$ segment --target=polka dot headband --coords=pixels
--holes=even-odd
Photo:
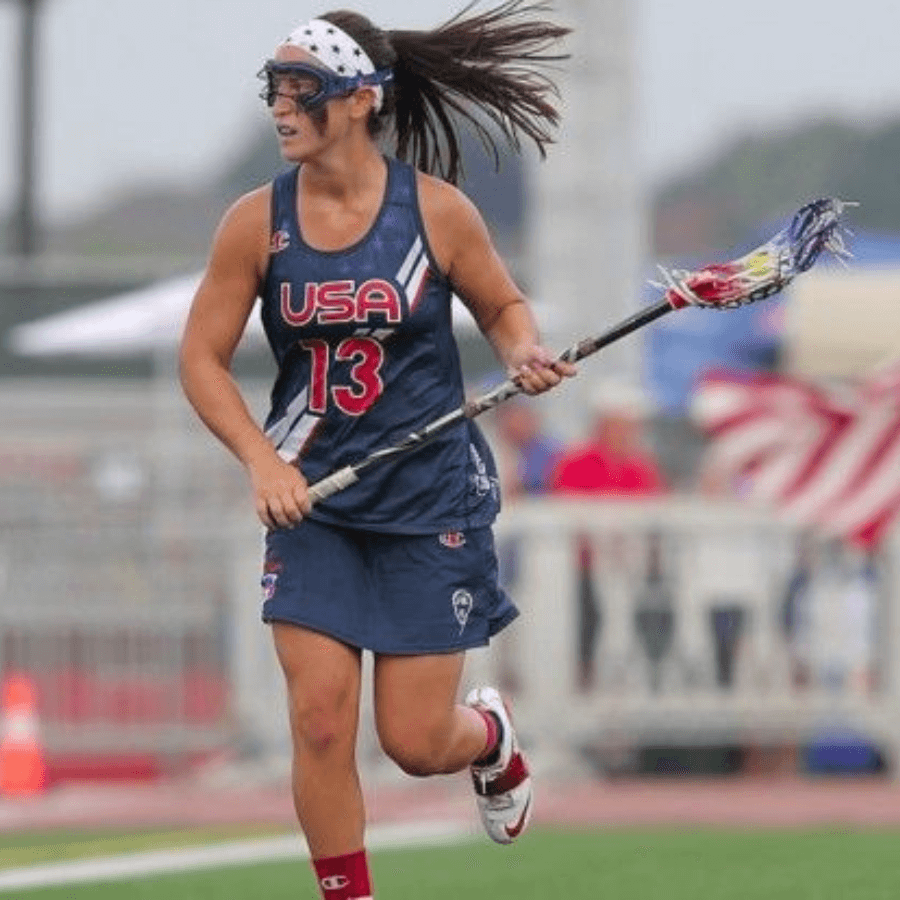
[[[312,55],[326,67],[341,76],[370,75],[376,72],[373,62],[359,44],[347,33],[332,23],[322,19],[313,19],[293,29],[286,43],[299,47]],[[374,111],[380,110],[383,102],[383,88],[378,84],[370,86],[375,96]]]

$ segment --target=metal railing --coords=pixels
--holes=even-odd
[[[900,586],[896,579],[896,545],[873,560],[836,545],[823,545],[767,512],[732,503],[686,498],[660,501],[534,500],[509,506],[497,527],[501,555],[514,549],[515,566],[506,576],[523,616],[475,668],[479,676],[506,682],[516,695],[517,717],[523,734],[545,761],[571,761],[573,748],[657,744],[700,746],[718,743],[804,742],[826,726],[854,727],[880,744],[891,758],[900,750],[900,682],[894,661],[900,657]]]
[[[4,425],[0,438],[0,677],[14,672],[31,678],[37,691],[40,732],[53,766],[66,770],[77,757],[86,768],[89,759],[154,758],[162,767],[222,750],[234,741],[235,728],[231,623],[233,581],[229,564],[234,543],[226,522],[242,496],[238,470],[186,419],[172,386],[84,380],[78,383],[6,382],[0,392],[0,412]]]
[[[670,498],[662,501],[534,500],[507,505],[496,528],[506,581],[523,614],[488,650],[470,654],[466,680],[496,682],[513,694],[519,727],[537,759],[569,766],[580,748],[664,743],[699,746],[717,742],[803,741],[830,723],[859,729],[895,757],[900,746],[900,626],[897,540],[872,561],[814,541],[763,510],[698,498]],[[283,756],[288,752],[284,691],[268,631],[259,621],[261,538],[241,471],[190,416],[172,384],[8,383],[0,390],[0,671],[24,670],[33,676],[40,690],[42,729],[51,753],[149,752],[172,758],[234,747]],[[367,688],[359,756],[365,765],[380,765]]]

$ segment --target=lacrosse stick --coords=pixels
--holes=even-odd
[[[810,269],[826,248],[841,260],[850,256],[843,239],[842,211],[853,204],[832,198],[824,198],[809,203],[796,212],[789,225],[766,243],[734,261],[711,265],[694,272],[660,269],[663,281],[653,284],[664,292],[661,300],[620,322],[602,334],[586,338],[568,348],[557,358],[561,361],[573,363],[604,348],[672,311],[690,306],[721,310],[737,308],[777,294],[799,274]],[[407,436],[397,444],[374,452],[357,463],[343,467],[309,486],[309,496],[315,504],[356,482],[364,471],[375,465],[419,448],[446,429],[464,420],[477,417],[523,390],[514,378],[485,394],[466,403]]]

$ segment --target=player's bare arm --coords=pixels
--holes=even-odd
[[[473,316],[510,376],[518,379],[527,393],[540,393],[558,384],[562,378],[576,374],[574,365],[557,361],[541,344],[537,326],[527,300],[515,283],[492,243],[488,229],[475,205],[458,189],[433,177],[419,175],[421,203],[426,226],[438,263]]]
[[[180,349],[180,376],[186,395],[203,421],[244,465],[250,478],[257,514],[266,527],[287,526],[300,520],[309,509],[305,481],[297,468],[282,461],[251,415],[231,374],[232,358],[253,307],[267,263],[270,189],[262,188],[239,199],[225,215],[216,234],[206,272],[194,298]]]

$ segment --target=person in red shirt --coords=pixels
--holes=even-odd
[[[655,459],[644,443],[644,424],[651,407],[643,392],[628,384],[605,383],[599,386],[592,397],[592,420],[587,441],[573,447],[564,453],[555,467],[551,480],[554,493],[573,494],[647,496],[663,493],[667,490],[666,482]]]
[[[606,382],[598,386],[591,397],[591,423],[587,440],[570,448],[561,456],[551,475],[551,491],[558,495],[581,496],[616,496],[647,497],[664,493],[669,489],[660,468],[644,440],[644,425],[652,407],[641,390],[629,384]],[[591,542],[586,534],[578,537],[579,670],[579,688],[588,690],[594,681],[596,640],[601,621],[601,614],[596,595],[593,574],[594,563]]]

